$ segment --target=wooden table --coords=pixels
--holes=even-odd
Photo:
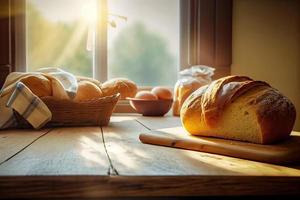
[[[127,197],[186,196],[253,195],[300,195],[300,164],[293,166],[279,166],[206,153],[197,152],[143,144],[138,140],[138,135],[149,130],[171,128],[181,126],[180,119],[170,116],[162,117],[142,117],[138,115],[118,115],[112,117],[109,127],[79,127],[46,129],[37,131],[31,130],[10,130],[0,131],[0,198],[36,198],[47,197],[68,198]]]

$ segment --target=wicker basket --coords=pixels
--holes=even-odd
[[[41,98],[47,106],[52,113],[52,119],[44,126],[47,127],[70,126],[105,126],[109,124],[110,118],[118,100],[120,96],[119,92],[118,94],[97,99],[86,101],[80,102],[76,102],[69,100],[58,100],[51,97],[47,97]],[[18,114],[14,113],[17,119],[19,129],[20,128],[32,128],[32,126]]]

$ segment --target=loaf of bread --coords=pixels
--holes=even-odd
[[[103,92],[104,96],[114,95],[115,94],[120,93],[120,99],[124,99],[127,97],[133,97],[136,95],[137,91],[137,85],[132,81],[128,79],[124,78],[114,78],[116,79],[111,79],[107,81],[102,84],[101,88]]]
[[[77,102],[83,101],[90,100],[102,97],[103,95],[103,94],[99,87],[94,83],[86,80],[81,80],[83,81],[78,82],[78,87],[76,95],[74,99],[73,100]]]
[[[32,92],[34,94],[39,97],[51,96],[52,94],[52,90],[51,81],[47,78],[44,76],[40,74],[35,74],[33,75],[27,76],[19,80],[28,87]]]
[[[192,93],[183,104],[180,115],[182,123],[186,130],[193,135],[209,136],[228,139],[244,141],[255,143],[266,144],[274,143],[288,138],[294,126],[296,115],[296,111],[294,106],[290,100],[268,84],[262,81],[256,81],[244,76],[229,76],[213,81],[210,85],[204,86]]]

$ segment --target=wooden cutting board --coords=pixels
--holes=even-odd
[[[179,127],[168,130],[158,131],[151,131],[147,133],[142,133],[139,137],[140,141],[147,144],[151,144],[197,151],[217,154],[229,156],[239,158],[275,164],[288,164],[298,162],[300,161],[300,134],[296,132],[293,132],[289,139],[281,143],[270,145],[263,145],[229,140],[205,137],[201,137],[193,136],[189,135],[183,128]]]

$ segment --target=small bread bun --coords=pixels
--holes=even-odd
[[[123,99],[124,99],[127,97],[133,97],[136,95],[137,91],[137,85],[132,81],[128,79],[124,78],[117,78],[109,80],[102,84],[101,88],[103,92],[104,96],[108,96],[113,95],[119,93],[121,94],[120,98]]]
[[[80,81],[79,83],[78,81],[78,86],[77,93],[74,99],[72,100],[76,101],[76,102],[89,100],[102,97],[103,95],[103,94],[99,87],[95,84],[89,81]]]
[[[173,98],[172,96],[172,92],[168,89],[163,87],[161,87],[157,86],[159,87],[154,87],[151,91],[151,93],[155,94],[158,98],[159,99],[169,100]]]
[[[34,94],[39,97],[51,96],[52,94],[52,92],[51,81],[42,75],[41,75],[35,74],[37,75],[28,76],[21,79],[20,81],[28,87],[33,93]]]
[[[56,99],[69,99],[69,97],[63,86],[60,81],[56,78],[52,76],[51,75],[52,91],[52,96]]]
[[[136,99],[151,100],[157,100],[158,98],[157,96],[149,91],[141,91],[137,93],[135,97]]]
[[[81,76],[76,76],[77,82],[86,81],[92,82],[93,83],[99,87],[101,87],[101,82],[95,79],[89,77]]]

